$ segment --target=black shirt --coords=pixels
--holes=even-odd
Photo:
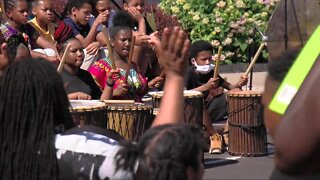
[[[81,69],[79,69],[78,74],[77,72],[76,76],[71,74],[68,72],[64,70],[63,70],[61,74],[67,94],[77,92],[82,92],[91,95],[92,99],[100,99],[102,93],[100,88],[98,87],[93,78],[89,72]]]
[[[213,70],[206,74],[202,74],[197,72],[196,71],[194,66],[189,66],[187,70],[186,81],[186,86],[187,90],[190,90],[196,88],[205,84],[211,79],[209,78],[213,78],[214,71]],[[224,80],[220,75],[218,76],[219,80],[219,86],[222,86],[223,82],[224,84]],[[208,95],[209,91],[205,91],[204,93],[203,91],[204,97],[205,100]]]

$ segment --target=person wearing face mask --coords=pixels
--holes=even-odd
[[[232,84],[223,79],[219,74],[217,79],[213,78],[214,71],[213,58],[213,46],[208,41],[200,40],[193,43],[190,48],[189,54],[191,61],[192,66],[189,67],[187,71],[186,86],[186,90],[193,90],[202,92],[204,95],[204,100],[205,106],[210,118],[211,122],[216,122],[222,120],[226,120],[228,116],[228,111],[226,98],[224,92],[223,94],[224,89],[231,90],[241,90],[241,87],[247,84],[249,78],[245,77],[241,77],[238,83]],[[221,140],[220,147],[222,143],[222,139],[221,135],[216,135],[215,139]]]
[[[194,90],[202,92],[204,95],[205,104],[212,122],[221,120],[228,115],[226,100],[224,94],[219,91],[219,87],[229,90],[241,90],[241,87],[247,84],[249,78],[245,77],[241,77],[238,83],[232,84],[224,80],[220,75],[215,80],[213,77],[214,71],[213,58],[213,47],[210,43],[206,41],[201,40],[193,43],[190,48],[190,54],[191,62],[193,66],[189,67],[187,75],[186,88],[189,90]]]

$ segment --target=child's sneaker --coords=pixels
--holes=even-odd
[[[216,133],[214,135],[210,136],[210,146],[209,153],[214,154],[221,154],[222,152],[222,143],[223,145],[222,136],[220,134]]]

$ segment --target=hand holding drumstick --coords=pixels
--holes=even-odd
[[[242,89],[241,88],[241,87],[246,85],[248,82],[248,76],[253,67],[253,66],[257,60],[261,53],[265,45],[265,43],[262,43],[259,48],[251,62],[244,75],[242,75],[238,83],[238,88]]]
[[[112,99],[113,89],[116,79],[118,79],[120,76],[120,69],[118,68],[116,69],[112,69],[108,72],[107,77],[106,85],[100,98],[100,100],[108,100]]]

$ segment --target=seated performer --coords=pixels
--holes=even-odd
[[[103,92],[101,90],[96,84],[89,72],[80,68],[83,62],[84,56],[83,48],[77,39],[73,38],[72,39],[66,40],[63,44],[59,50],[59,54],[61,55],[61,59],[68,44],[70,45],[70,50],[66,54],[64,67],[61,74],[69,99],[82,99],[86,100],[95,99],[99,99],[104,100],[111,99],[112,95],[112,87],[115,83],[111,76],[118,74],[119,70],[110,70],[106,76],[106,83],[111,87],[106,87]]]
[[[116,173],[115,155],[119,149],[117,138],[111,135],[103,136],[105,130],[91,127],[91,132],[89,127],[84,130],[75,127],[69,112],[69,103],[60,78],[51,64],[45,61],[29,59],[25,61],[20,61],[9,66],[0,82],[0,124],[1,136],[6,138],[0,138],[0,179],[44,179],[133,179],[132,173],[138,178],[159,179],[155,174],[159,173],[162,179],[169,177],[173,179],[202,179],[204,169],[201,160],[202,151],[201,131],[189,125],[167,125],[160,127],[160,125],[182,123],[183,113],[183,88],[186,59],[189,43],[184,32],[176,28],[171,34],[166,30],[161,44],[157,45],[158,52],[166,68],[167,78],[164,97],[158,117],[154,121],[152,129],[142,139],[141,144],[145,144],[152,149],[158,144],[149,142],[153,140],[166,141],[172,135],[178,135],[174,140],[160,146],[168,156],[164,157],[160,152],[156,154],[157,158],[153,160],[153,154],[140,152],[136,160],[139,164],[138,172],[128,172],[120,167]],[[156,162],[168,162],[167,166]],[[184,138],[182,147],[179,138]],[[178,169],[172,172],[172,165]],[[155,137],[149,139],[149,134]],[[128,152],[136,152],[128,149]],[[171,154],[165,152],[176,152]],[[129,157],[134,160],[134,156]],[[173,48],[174,53],[170,52]],[[142,147],[140,144],[135,146]],[[179,146],[176,145],[179,140]]]
[[[126,26],[114,26],[109,29],[111,41],[111,45],[113,49],[113,57],[115,61],[115,66],[120,68],[120,78],[114,80],[116,81],[113,87],[114,88],[113,95],[114,99],[121,99],[134,100],[140,102],[142,101],[142,97],[146,94],[148,90],[148,86],[153,86],[151,83],[147,84],[147,79],[141,74],[137,65],[133,61],[128,75],[127,84],[125,81],[125,76],[127,67],[129,63],[128,61],[129,57],[130,46],[132,38],[132,31],[130,27]],[[108,85],[106,82],[106,75],[112,68],[112,63],[109,57],[96,61],[88,70],[92,75],[102,90]],[[157,83],[156,81],[152,81],[152,83]]]
[[[214,73],[213,56],[213,47],[210,43],[206,41],[201,40],[193,43],[190,48],[190,56],[191,62],[193,66],[190,66],[187,71],[186,85],[186,89],[199,91],[204,94],[204,99],[206,110],[209,115],[211,121],[215,122],[221,120],[227,116],[228,112],[226,98],[223,92],[219,94],[219,86],[228,90],[241,90],[241,87],[247,84],[248,78],[242,76],[238,83],[232,84],[226,81],[220,76],[216,79],[213,78]],[[217,134],[215,138],[216,139],[221,142],[217,148],[218,152],[222,145],[222,136]]]
[[[106,100],[112,98],[112,88],[107,88],[102,92],[98,86],[97,86],[89,72],[78,68],[80,63],[80,67],[83,61],[84,56],[83,49],[81,45],[78,40],[74,38],[71,27],[67,25],[63,22],[60,22],[59,25],[54,34],[54,36],[57,42],[57,48],[62,59],[62,57],[65,51],[67,45],[70,44],[70,51],[66,53],[66,63],[62,72],[62,77],[65,82],[65,86],[69,99],[82,99],[86,100],[91,99],[97,99]],[[112,78],[113,74],[117,74],[119,70],[114,70],[109,72],[106,79],[110,83],[108,84],[113,84],[114,82]]]

